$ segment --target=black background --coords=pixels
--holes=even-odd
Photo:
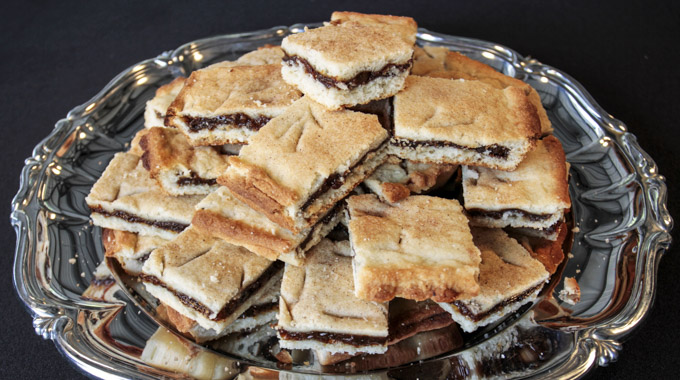
[[[225,2],[152,2],[148,1],[82,2],[20,2],[2,4],[0,28],[0,64],[1,124],[2,196],[1,238],[0,287],[1,295],[0,378],[76,378],[83,377],[58,352],[52,342],[43,340],[34,333],[29,315],[12,287],[12,267],[16,237],[9,223],[10,202],[17,190],[20,170],[34,147],[70,109],[89,100],[118,73],[137,62],[196,39],[219,34],[257,30],[279,25],[327,20],[334,9],[413,16],[421,26],[437,32],[494,41],[567,72],[582,84],[605,110],[627,124],[645,150],[650,153],[667,179],[669,194],[677,194],[680,172],[675,150],[680,143],[678,119],[680,80],[680,7],[678,2],[566,1],[443,1],[439,2],[371,1],[289,1],[269,2],[251,0]],[[678,293],[679,252],[676,244],[660,262],[656,304],[640,328],[625,342],[617,362],[591,372],[591,376],[611,378],[676,377],[678,370]],[[670,196],[668,202],[672,216],[680,216],[677,198]],[[677,227],[672,236],[678,240]]]

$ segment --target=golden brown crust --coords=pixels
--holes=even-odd
[[[382,194],[388,202],[394,203],[406,198],[410,195],[410,191],[408,187],[402,184],[398,183],[391,183],[387,182],[381,184]]]
[[[449,49],[445,47],[426,46],[424,47],[414,46],[414,60],[411,75],[426,76],[432,72],[437,72],[446,70],[444,65],[446,54],[449,54]]]
[[[395,137],[419,141],[445,141],[472,148],[497,144],[505,146],[520,144],[535,144],[534,140],[540,136],[540,129],[535,109],[521,90],[510,86],[501,91],[479,81],[464,81],[425,77],[411,76],[406,79],[406,88],[394,97],[394,111]],[[421,99],[429,99],[424,104]]]
[[[415,75],[423,75],[434,77],[453,79],[478,80],[486,83],[496,88],[501,89],[512,86],[521,89],[527,95],[530,102],[536,109],[540,122],[541,130],[544,135],[549,134],[552,130],[551,123],[544,108],[543,108],[540,97],[534,88],[528,84],[518,79],[508,76],[497,71],[492,67],[457,52],[446,51],[446,54],[441,54],[441,50],[436,49],[447,49],[445,48],[426,47],[420,54],[420,63],[416,60],[413,73]]]
[[[548,136],[537,142],[536,148],[530,152],[514,171],[504,171],[481,168],[465,167],[463,171],[463,180],[465,205],[466,209],[478,209],[492,211],[510,209],[518,209],[537,214],[551,214],[560,213],[571,206],[568,189],[566,165],[566,157],[559,140],[553,136]],[[540,227],[545,228],[556,222],[545,220],[549,225]],[[516,227],[522,227],[522,225],[512,225]]]
[[[253,120],[269,119],[279,115],[296,100],[303,96],[298,90],[284,82],[281,76],[281,63],[265,65],[245,65],[231,62],[227,64],[218,64],[193,72],[178,95],[168,108],[165,119],[164,125],[177,128],[186,135],[192,145],[219,145],[228,143],[245,144],[257,131],[258,126],[243,127],[232,120],[242,120],[244,115]],[[211,129],[191,129],[187,117],[217,119]],[[222,116],[231,116],[226,118],[219,119]]]
[[[308,30],[304,33],[293,34],[285,38],[282,42],[282,49],[290,56],[298,55],[308,61],[315,70],[323,75],[343,81],[352,79],[359,73],[365,71],[378,71],[388,64],[404,64],[411,59],[413,52],[413,42],[408,40],[399,32],[395,33],[394,28],[386,24],[382,27],[358,22],[344,22],[339,25],[328,25],[318,28]]]
[[[445,57],[444,64],[444,70],[440,71],[429,72],[427,76],[453,79],[478,80],[486,83],[498,89],[503,89],[509,87],[515,87],[521,89],[525,95],[529,94],[531,86],[520,80],[506,75],[497,71],[492,67],[457,52],[448,52]]]
[[[325,239],[310,250],[305,267],[296,267],[287,265],[282,279],[278,329],[297,332],[319,331],[384,337],[388,336],[387,304],[379,304],[357,298],[353,293],[354,285],[352,270],[352,258],[348,256],[351,252],[348,241],[335,242]]]
[[[164,128],[160,127],[151,127],[148,131],[140,140],[140,146],[144,152],[141,157],[143,165],[150,173],[152,177],[156,178],[162,169],[170,168],[178,164],[188,164],[191,160],[194,150],[192,146],[188,144],[185,137],[175,129]]]
[[[439,275],[445,275],[447,271],[440,271],[430,266],[419,266],[411,265],[407,268],[402,269],[371,267],[362,270],[361,278],[364,279],[364,286],[358,290],[357,297],[378,302],[386,302],[398,297],[420,301],[431,299],[437,302],[452,302],[458,299],[476,295],[474,289],[478,289],[479,285],[474,277],[464,274],[456,282],[456,287],[470,289],[472,291],[460,292],[454,290],[452,285],[448,285],[429,280],[418,281],[413,279],[437,277]],[[405,278],[412,278],[406,284]]]
[[[231,67],[215,66],[193,72],[176,98],[168,109],[165,125],[172,124],[172,118],[180,114],[200,115],[208,117],[229,114],[239,112],[265,114],[271,115],[271,111],[278,110],[277,115],[302,95],[297,90],[283,82],[280,72],[280,65],[238,66]]]
[[[355,294],[360,298],[382,302],[397,297],[419,300],[431,298],[439,302],[449,302],[458,298],[476,295],[479,290],[477,282],[480,258],[478,249],[474,246],[466,218],[459,203],[454,200],[425,196],[411,196],[398,203],[390,204],[381,202],[373,195],[366,194],[348,198],[350,240],[355,253]]]
[[[172,324],[179,331],[185,334],[190,334],[191,336],[192,329],[196,327],[197,323],[193,320],[181,314],[174,309],[164,304],[165,315],[166,314],[168,322]]]
[[[235,243],[240,243],[246,246],[250,246],[255,245],[259,247],[256,253],[271,260],[276,260],[281,252],[287,251],[291,249],[290,241],[277,237],[268,232],[254,227],[238,221],[225,218],[214,212],[206,210],[198,210],[194,215],[192,222],[192,226],[198,230],[229,241]]]
[[[414,45],[418,26],[416,22],[413,18],[409,17],[373,14],[364,14],[355,12],[337,11],[332,13],[331,18],[331,24],[336,25],[340,25],[353,22],[368,25],[386,28],[389,28],[402,35],[405,40]]]
[[[128,247],[135,247],[137,242],[137,234],[129,232],[110,229],[105,227],[102,232],[102,239],[105,250],[105,255],[108,257],[116,257],[116,253]]]
[[[218,177],[218,183],[229,188],[233,195],[256,210],[267,216],[269,219],[287,229],[294,231],[296,230],[295,221],[285,215],[285,205],[293,203],[297,200],[297,195],[285,187],[280,185],[268,176],[266,172],[262,169],[244,162],[238,157],[230,157],[229,161],[231,166],[239,168],[242,174],[238,176],[234,171],[228,172],[222,176]]]
[[[442,186],[452,175],[458,167],[457,165],[441,164],[433,164],[429,165],[425,168],[421,165],[413,163],[412,168],[409,168],[409,181],[407,185],[412,192],[419,193],[437,187]]]
[[[471,228],[475,244],[480,249],[482,256],[480,267],[480,294],[475,298],[482,308],[489,308],[501,301],[521,293],[545,281],[548,277],[548,273],[540,262],[531,257],[530,253],[523,248],[516,240],[511,238],[502,229]]]

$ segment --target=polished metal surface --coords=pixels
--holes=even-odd
[[[537,89],[571,165],[570,190],[572,198],[573,240],[570,258],[537,305],[483,331],[464,338],[462,346],[443,353],[438,351],[418,352],[411,365],[368,371],[365,376],[402,378],[420,375],[434,378],[461,375],[558,378],[580,376],[598,365],[606,365],[617,358],[622,339],[637,326],[653,304],[658,261],[669,245],[672,220],[666,208],[666,186],[651,157],[641,149],[624,124],[607,114],[576,81],[561,71],[526,58],[505,47],[482,41],[438,34],[420,28],[418,43],[444,46],[484,62],[507,74],[523,80]],[[249,33],[220,36],[192,42],[124,70],[90,101],[73,109],[36,148],[22,171],[20,189],[12,204],[12,222],[17,234],[14,280],[17,292],[32,313],[36,333],[55,342],[57,348],[80,368],[96,377],[147,378],[182,375],[150,367],[139,358],[145,343],[157,328],[152,301],[139,290],[129,286],[116,293],[119,302],[99,302],[80,299],[98,263],[104,260],[100,229],[92,226],[84,198],[115,153],[126,149],[135,132],[142,128],[144,106],[159,86],[214,62],[233,59],[264,44],[278,44],[287,34],[303,31],[303,24]],[[234,369],[243,370],[251,365],[294,373],[353,372],[356,368],[325,368],[302,362],[282,369],[265,353],[266,345],[244,347],[238,340],[212,345],[209,349],[229,357]],[[554,295],[562,288],[562,277],[576,277],[582,289],[581,302],[573,306],[561,304]],[[266,342],[270,337],[264,334],[256,338]],[[419,344],[417,338],[406,344]]]

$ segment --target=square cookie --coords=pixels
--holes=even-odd
[[[422,48],[416,47],[412,75],[435,77],[453,79],[478,80],[499,89],[503,89],[510,86],[520,89],[527,95],[530,102],[536,108],[540,123],[542,135],[552,134],[552,128],[551,123],[543,106],[538,92],[528,84],[518,79],[505,75],[490,66],[444,47],[426,46]]]
[[[500,90],[479,81],[456,80],[411,76],[406,79],[406,88],[394,97],[394,137],[390,143],[391,153],[405,159],[416,161],[483,166],[501,170],[511,170],[517,167],[526,154],[533,148],[540,134],[540,127],[535,108],[521,90],[511,87]]]
[[[388,28],[359,22],[341,22],[337,25],[332,24],[285,37],[281,46],[285,54],[281,68],[283,79],[296,87],[307,96],[331,109],[351,106],[389,97],[401,90],[412,65],[413,43],[405,40],[402,35]]]
[[[533,258],[526,249],[500,229],[472,228],[474,242],[481,252],[480,273],[479,277],[480,289],[478,296],[461,298],[451,303],[439,303],[441,307],[450,312],[453,318],[465,332],[471,332],[481,327],[492,323],[517,310],[523,305],[534,301],[548,279],[549,275],[541,262]]]
[[[270,261],[245,249],[199,233],[194,228],[189,228],[166,245],[153,251],[143,267],[140,278],[149,292],[165,304],[186,317],[193,320],[204,329],[213,330],[217,336],[222,332],[267,291],[269,287],[281,279],[283,263]]]
[[[104,172],[94,185],[85,200],[90,209],[92,219],[94,224],[101,227],[138,233],[142,235],[157,236],[166,239],[171,239],[190,225],[195,206],[204,196],[194,195],[175,197],[166,194],[150,176],[148,172],[143,166],[139,156],[129,153],[117,153],[109,164]]]
[[[479,290],[477,279],[479,272],[480,253],[473,243],[467,220],[459,203],[455,200],[426,196],[411,196],[395,204],[381,202],[375,195],[359,195],[348,198],[349,229],[350,239],[354,253],[355,294],[360,298],[380,302],[388,301],[396,297],[418,300],[431,299],[438,302],[450,302],[463,297],[475,296]]]
[[[570,200],[568,189],[565,155],[559,140],[553,136],[548,136],[538,142],[536,146],[514,171],[503,171],[477,167],[462,167],[464,205],[472,225],[501,228],[505,227],[526,228],[542,231],[550,231],[551,240],[556,239],[557,229],[552,227],[562,220],[565,210],[570,208]]]
[[[168,109],[164,125],[175,127],[185,134],[192,145],[246,144],[250,138],[271,119],[280,114],[301,96],[297,90],[283,81],[280,74],[281,64],[249,66],[229,66],[217,64],[194,72],[186,81],[184,87]]]
[[[279,306],[279,321],[276,327],[281,347],[292,349],[312,349],[353,354],[360,352],[371,353],[381,353],[387,350],[388,331],[387,304],[358,299],[354,294],[351,251],[348,241],[334,242],[324,239],[310,251],[307,263],[304,267],[286,266],[282,282]]]

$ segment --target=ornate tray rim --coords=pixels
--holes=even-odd
[[[659,174],[655,162],[638,144],[635,136],[628,132],[625,125],[602,109],[582,86],[566,73],[523,56],[504,46],[480,40],[434,33],[420,27],[418,37],[421,42],[435,42],[453,39],[460,43],[476,47],[483,46],[492,54],[504,56],[518,72],[542,75],[565,89],[599,126],[613,142],[619,145],[638,177],[644,196],[646,214],[643,223],[646,231],[640,244],[639,262],[632,291],[623,308],[615,315],[594,325],[575,327],[571,333],[576,343],[576,349],[562,365],[552,370],[548,377],[579,377],[598,365],[605,366],[616,360],[624,339],[644,319],[653,303],[656,290],[656,276],[660,259],[670,246],[673,221],[666,207],[667,191],[664,177]],[[36,194],[35,184],[42,178],[56,149],[68,138],[74,126],[90,114],[101,99],[126,78],[134,76],[139,67],[148,64],[164,65],[178,56],[191,51],[197,46],[208,46],[217,40],[254,37],[266,33],[282,35],[301,31],[306,25],[297,24],[289,27],[281,26],[252,32],[222,35],[189,42],[172,51],[167,51],[154,58],[141,61],[118,74],[98,93],[87,102],[72,109],[65,118],[58,121],[53,131],[36,146],[21,172],[19,191],[13,199],[10,219],[17,235],[13,277],[15,289],[33,317],[33,325],[37,334],[44,338],[53,340],[58,350],[87,374],[99,377],[110,376],[146,376],[151,374],[133,373],[115,367],[104,357],[91,357],[70,345],[64,334],[74,326],[73,312],[80,310],[102,311],[119,306],[82,302],[77,305],[69,305],[68,300],[45,296],[39,280],[29,265],[35,257],[36,246],[27,233],[34,227],[24,208]]]

